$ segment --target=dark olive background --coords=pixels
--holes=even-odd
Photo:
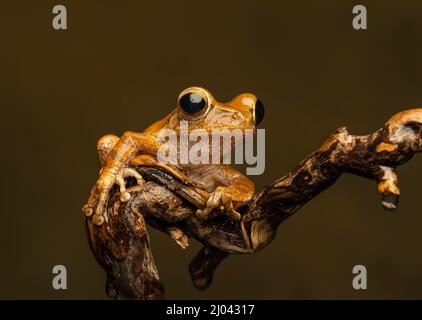
[[[242,92],[253,92],[265,103],[267,114],[262,126],[266,129],[266,172],[254,179],[259,189],[286,173],[311,152],[337,127],[346,125],[352,133],[363,134],[375,131],[393,114],[404,109],[422,105],[422,4],[417,1],[137,1],[2,1],[0,5],[1,65],[0,109],[2,142],[1,147],[0,298],[104,298],[105,274],[93,258],[87,243],[81,209],[97,176],[96,139],[107,133],[120,134],[127,130],[139,131],[173,110],[179,92],[187,86],[198,85],[206,87],[222,102]],[[200,247],[192,238],[190,250],[182,251],[165,235],[151,229],[152,248],[168,298],[266,298],[270,299],[311,298],[422,298],[422,221],[421,206],[422,156],[417,156],[398,170],[402,195],[400,207],[396,213],[385,213],[380,206],[375,183],[347,174],[334,185],[281,225],[275,240],[260,253],[244,256],[232,256],[221,265],[209,291],[196,291],[190,283],[187,266]],[[68,269],[68,291],[54,291],[51,285],[52,266],[63,263]],[[51,26],[53,4],[67,5],[69,30],[56,32]],[[352,27],[352,6],[364,3],[368,9],[368,31],[355,31]],[[359,263],[368,268],[368,291],[355,291],[352,287],[352,267]]]

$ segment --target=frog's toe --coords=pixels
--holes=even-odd
[[[234,209],[233,204],[231,200],[225,199],[225,203],[221,198],[216,199],[214,198],[209,198],[213,201],[208,201],[207,206],[203,209],[199,209],[196,211],[196,215],[199,219],[204,220],[208,218],[212,211],[216,210],[217,209],[221,212],[216,215],[221,215],[221,214],[225,215],[232,221],[239,221],[241,218],[241,214]]]
[[[201,220],[207,220],[208,216],[208,210],[206,210],[206,208],[204,209],[198,209],[196,212],[196,217]]]
[[[104,222],[104,218],[103,214],[105,210],[106,206],[106,203],[109,197],[109,195],[108,190],[102,190],[99,195],[98,202],[96,206],[95,211],[93,218],[93,220],[94,224],[99,225],[100,225]]]
[[[122,202],[126,202],[130,200],[131,196],[129,192],[127,191],[125,178],[132,177],[136,179],[138,185],[142,185],[144,183],[144,179],[142,177],[135,169],[131,168],[127,168],[123,169],[122,174],[116,178],[116,183],[119,187],[120,191],[120,199]]]
[[[104,219],[102,213],[104,206],[104,204],[107,199],[107,197],[108,193],[104,191],[100,191],[94,186],[91,190],[91,195],[87,203],[82,207],[82,211],[85,216],[88,217],[92,217],[93,222],[97,225],[101,225],[103,223]]]
[[[196,213],[197,217],[202,220],[206,220],[211,212],[215,209],[221,207],[221,198],[222,196],[220,192],[214,192],[209,198],[207,202],[206,207],[203,209],[198,209]]]
[[[104,223],[104,219],[105,220],[103,215],[101,214],[95,214],[92,219],[94,224],[98,226],[100,226]]]
[[[230,220],[233,221],[239,221],[241,218],[241,214],[232,208],[230,210],[226,210],[226,213]]]
[[[212,194],[209,198],[206,205],[205,209],[197,209],[196,215],[199,219],[204,220],[208,218],[212,211],[218,209],[219,213],[216,214],[221,216],[221,214],[225,215],[232,221],[239,221],[241,218],[241,214],[234,209],[232,197],[228,194],[226,188],[218,187]]]
[[[144,183],[144,179],[143,178],[135,169],[131,168],[126,168],[124,169],[122,174],[123,178],[132,177],[136,179],[138,184],[138,185],[142,185]]]
[[[84,215],[88,217],[92,215],[93,213],[93,209],[87,204],[86,204],[82,207],[82,211]]]
[[[94,185],[91,189],[90,196],[87,202],[82,208],[82,213],[87,217],[91,217],[94,212],[94,207],[98,200],[98,191]]]
[[[241,218],[241,214],[234,209],[232,200],[230,199],[223,199],[225,200],[224,205],[224,211],[225,213],[231,221],[239,221]]]
[[[106,190],[97,190],[98,193],[90,197],[87,204],[83,205],[82,211],[87,218],[92,216],[92,220],[95,225],[99,226],[103,224],[105,220],[103,215],[105,210],[107,201],[109,197],[109,192]],[[120,183],[117,179],[116,183],[120,185],[121,181]]]

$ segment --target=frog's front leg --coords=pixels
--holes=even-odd
[[[158,150],[159,144],[154,136],[141,133],[127,132],[120,139],[116,136],[108,135],[100,139],[97,146],[101,167],[100,176],[96,184],[92,189],[88,202],[83,208],[83,212],[88,216],[92,215],[95,211],[93,218],[94,223],[98,225],[102,224],[104,220],[103,214],[110,190],[114,184],[118,185],[120,189],[122,202],[130,200],[130,195],[126,190],[126,184],[125,179],[129,177],[134,177],[138,183],[143,183],[142,176],[136,170],[127,167],[131,160],[139,153],[153,153]]]
[[[225,165],[211,165],[202,168],[197,172],[193,173],[200,182],[201,178],[206,184],[215,186],[215,188],[208,200],[205,208],[197,210],[196,216],[201,219],[207,219],[211,212],[212,212],[216,209],[225,214],[233,221],[239,221],[241,216],[237,209],[248,204],[254,194],[255,188],[254,183],[241,173],[232,167]]]
[[[99,139],[97,143],[97,150],[99,158],[100,168],[100,175],[103,167],[106,163],[110,153],[117,143],[119,142],[120,138],[114,135],[107,135]],[[144,181],[141,175],[135,170],[131,168],[124,168],[120,176],[116,177],[115,183],[119,186],[120,194],[120,198],[122,202],[127,202],[130,198],[130,193],[126,191],[126,183],[125,179],[129,177],[134,177],[137,181],[138,185],[142,184]]]

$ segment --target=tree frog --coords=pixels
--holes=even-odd
[[[213,210],[217,209],[227,215],[230,220],[237,221],[242,217],[237,210],[249,202],[254,193],[254,183],[241,173],[228,165],[222,164],[179,164],[172,165],[160,163],[157,158],[157,153],[163,143],[161,136],[163,130],[168,129],[174,130],[180,135],[181,121],[187,121],[190,129],[200,129],[205,130],[211,134],[214,129],[239,129],[243,132],[247,129],[256,130],[256,126],[261,122],[264,116],[264,105],[254,94],[244,93],[239,95],[229,102],[224,103],[218,102],[208,90],[200,87],[190,87],[181,92],[177,101],[177,106],[169,115],[153,124],[140,133],[134,132],[125,132],[120,138],[113,135],[107,135],[98,140],[97,147],[101,167],[99,177],[83,210],[86,216],[93,216],[94,224],[101,225],[104,220],[103,214],[108,198],[110,190],[116,183],[119,187],[122,202],[130,200],[130,194],[126,189],[126,178],[131,177],[135,178],[138,184],[144,183],[142,176],[131,166],[136,165],[157,166],[162,168],[180,179],[188,179],[202,185],[211,193],[205,207],[197,210],[196,215],[202,219],[206,219]]]

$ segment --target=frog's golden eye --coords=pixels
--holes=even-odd
[[[188,92],[180,97],[179,100],[179,105],[182,110],[186,113],[191,115],[200,113],[202,111],[207,107],[207,102],[205,98],[198,92]]]

